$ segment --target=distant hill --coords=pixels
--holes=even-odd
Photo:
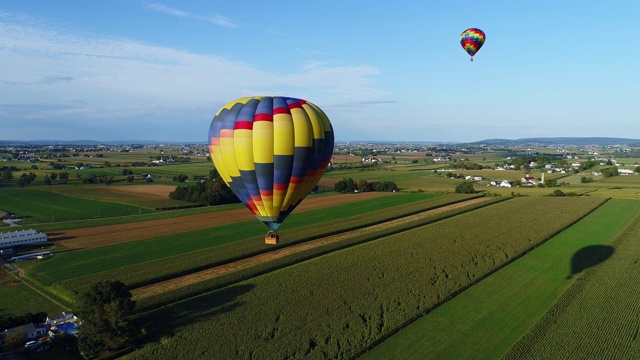
[[[517,145],[521,146],[528,145],[572,145],[583,146],[592,145],[601,146],[624,145],[640,145],[640,139],[621,138],[601,137],[553,137],[551,138],[533,138],[511,139],[488,139],[470,143],[473,144],[501,145]]]
[[[95,146],[100,145],[143,145],[166,144],[174,145],[177,144],[205,144],[205,142],[189,142],[167,141],[141,140],[113,140],[107,141],[85,140],[0,140],[0,145],[77,145]]]
[[[636,146],[640,146],[640,139],[603,137],[546,137],[542,138],[500,139],[487,139],[479,141],[471,142],[425,141],[340,141],[352,144],[399,144],[442,145],[478,145],[482,144],[489,145],[514,146],[541,145],[568,145],[585,146],[589,145],[604,146],[621,145]],[[207,145],[205,141],[193,141],[195,142],[181,141],[133,140],[111,140],[107,141],[85,140],[0,140],[0,145],[84,145],[88,146],[107,145],[175,145],[182,144]]]

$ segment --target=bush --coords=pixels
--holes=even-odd
[[[476,193],[476,191],[473,186],[473,182],[466,181],[456,186],[455,191],[457,193],[472,194]]]

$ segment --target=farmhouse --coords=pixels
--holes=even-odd
[[[524,176],[521,180],[522,184],[526,186],[532,186],[537,184],[537,182],[535,178],[530,176]]]
[[[0,249],[12,247],[22,245],[27,245],[37,243],[45,243],[49,240],[46,234],[37,232],[32,229],[29,230],[16,231],[14,232],[0,233]]]
[[[46,323],[47,324],[52,325],[65,322],[65,321],[70,320],[75,318],[73,312],[64,312],[56,314],[49,316],[47,316]]]
[[[47,334],[47,327],[43,325],[35,325],[32,323],[28,323],[30,324],[23,325],[5,330],[1,335],[3,335],[1,340],[6,341],[7,338],[11,336],[11,334],[24,334],[27,339],[34,339],[40,336]]]

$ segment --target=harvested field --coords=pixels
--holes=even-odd
[[[141,185],[139,186],[108,186],[96,187],[97,191],[113,192],[115,193],[128,194],[145,197],[152,198],[167,199],[170,192],[174,191],[177,188],[175,186],[167,185]]]
[[[459,208],[473,204],[489,200],[489,198],[481,197],[431,210],[417,214],[360,229],[342,233],[335,235],[286,247],[248,258],[191,274],[131,290],[134,299],[142,298],[162,293],[168,290],[188,286],[192,284],[211,279],[229,273],[254,266],[261,263],[269,261],[313,248],[336,242],[361,233],[410,222],[418,218]]]
[[[132,223],[71,230],[57,232],[49,236],[50,241],[56,242],[68,249],[79,249],[99,247],[134,241],[159,237],[184,232],[254,220],[256,218],[246,208],[215,213],[178,217],[172,219],[156,220]],[[385,196],[390,196],[394,193],[372,192],[353,195],[340,195],[311,198],[306,199],[296,208],[295,212],[307,211],[330,207],[356,201],[365,200]]]

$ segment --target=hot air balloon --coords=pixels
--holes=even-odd
[[[220,109],[212,120],[209,131],[209,149],[213,163],[224,181],[235,194],[257,218],[270,229],[265,238],[266,243],[277,244],[279,239],[276,231],[285,219],[315,186],[322,176],[330,161],[333,152],[334,138],[332,126],[326,114],[318,107],[310,102],[295,98],[275,96],[257,96],[241,98],[230,102]]]
[[[486,38],[485,34],[482,30],[475,28],[469,28],[462,32],[460,36],[460,41],[461,45],[466,52],[470,55],[472,62],[474,56],[480,49],[484,43]]]

